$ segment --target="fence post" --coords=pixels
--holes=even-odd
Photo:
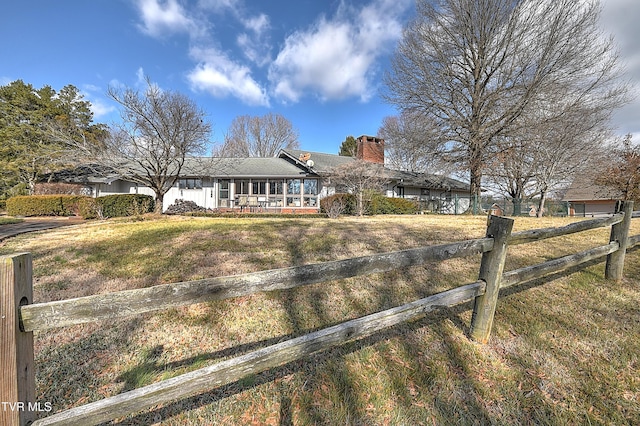
[[[21,305],[32,303],[33,290],[32,283],[32,256],[29,252],[14,255],[0,257],[0,403],[0,425],[26,425],[35,419],[35,412],[32,408],[35,402],[35,383],[33,333],[21,331],[19,320],[19,309]]]
[[[507,249],[507,240],[511,233],[513,226],[514,220],[509,218],[494,216],[490,216],[486,236],[494,239],[494,245],[491,251],[483,253],[480,269],[479,278],[486,283],[486,290],[483,295],[476,297],[473,310],[470,333],[472,338],[481,343],[486,343],[489,338],[496,307],[500,287],[500,283],[503,273]]]
[[[611,242],[617,241],[620,245],[618,250],[608,255],[605,267],[605,278],[617,281],[621,280],[623,276],[623,271],[629,232],[633,209],[633,201],[625,201],[622,205],[619,211],[624,212],[624,217],[623,221],[612,226],[611,230],[610,241]]]

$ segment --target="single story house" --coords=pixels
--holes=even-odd
[[[579,177],[574,180],[564,195],[562,201],[569,202],[569,216],[588,217],[594,217],[610,215],[615,213],[616,205],[617,201],[621,199],[621,194],[612,189],[595,184],[592,180],[585,177]]]
[[[353,162],[357,158],[301,150],[283,149],[276,158],[237,158],[209,157],[187,158],[177,181],[164,196],[163,211],[178,200],[192,201],[204,208],[214,210],[266,211],[281,213],[292,213],[319,212],[320,199],[336,192],[335,186],[331,181],[331,172],[334,168]],[[358,158],[384,168],[388,181],[385,190],[387,196],[392,197],[418,199],[450,199],[469,196],[469,185],[458,180],[435,175],[392,170],[384,167],[384,140],[362,135],[358,140]],[[80,174],[68,175],[61,180],[68,183],[75,183],[83,187],[83,192],[95,197],[116,194],[132,193],[154,195],[152,189],[127,180],[125,176],[119,176],[113,173],[88,173],[86,171]]]

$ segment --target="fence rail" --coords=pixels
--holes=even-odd
[[[161,285],[147,288],[95,295],[59,301],[23,306],[20,311],[23,331],[41,330],[127,316],[181,306],[248,295],[252,293],[287,289],[324,282],[389,271],[395,269],[423,264],[428,261],[443,260],[459,257],[464,257],[489,251],[493,248],[493,241],[490,237],[449,244],[432,246],[316,264],[271,270],[240,275]]]
[[[0,395],[1,401],[16,401],[28,406],[35,399],[35,383],[33,353],[33,331],[138,314],[166,308],[240,296],[258,292],[278,290],[386,271],[446,259],[482,254],[478,280],[407,304],[352,320],[289,340],[185,374],[95,402],[70,409],[35,421],[32,425],[95,424],[199,393],[287,363],[350,341],[371,335],[385,328],[416,319],[435,309],[474,301],[470,337],[480,342],[486,342],[489,337],[500,290],[570,268],[580,266],[606,257],[605,278],[617,281],[621,279],[626,249],[640,243],[640,235],[628,236],[633,203],[626,203],[622,212],[611,217],[578,222],[562,227],[511,233],[513,219],[490,216],[485,238],[297,267],[172,284],[46,303],[32,304],[31,254],[26,253],[0,258],[0,279],[2,323],[0,329],[0,373],[3,377]],[[508,246],[527,243],[608,226],[612,226],[609,244],[539,264],[507,272],[503,272]],[[34,421],[35,411],[24,410],[0,411],[0,425],[24,425]]]

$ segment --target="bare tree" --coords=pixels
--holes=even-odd
[[[206,120],[206,114],[190,99],[180,93],[162,90],[147,77],[147,86],[142,92],[131,88],[109,87],[107,94],[121,106],[121,122],[113,125],[108,136],[99,149],[95,149],[95,144],[87,145],[76,143],[73,147],[83,153],[86,161],[117,174],[125,179],[151,188],[155,192],[156,212],[161,213],[164,195],[174,185],[180,174],[187,157],[205,152],[211,131],[211,126]]]
[[[443,173],[446,169],[442,156],[443,152],[443,145],[440,140],[441,132],[433,121],[421,114],[409,111],[405,111],[397,116],[389,116],[385,117],[377,134],[385,140],[385,158],[392,169],[416,172]]]
[[[600,161],[603,156],[603,142],[609,138],[610,130],[602,123],[598,123],[593,114],[589,114],[583,109],[576,109],[573,114],[564,115],[561,119],[539,124],[535,127],[539,131],[531,139],[528,147],[530,152],[532,144],[535,148],[534,160],[535,164],[535,181],[537,193],[539,200],[536,217],[543,217],[546,199],[550,192],[566,187],[574,177],[586,173]]]
[[[512,201],[514,209],[514,215],[519,215],[521,212],[521,203],[523,199],[527,198],[535,193],[537,189],[535,179],[537,171],[538,161],[536,160],[537,148],[531,144],[523,143],[520,139],[516,139],[505,137],[500,142],[500,150],[488,160],[487,167],[487,175],[490,185],[494,187],[499,193],[508,195]]]
[[[519,212],[518,204],[520,200],[535,195],[539,196],[537,216],[542,216],[547,196],[552,191],[565,187],[575,176],[583,173],[593,166],[602,155],[602,143],[609,138],[609,110],[601,108],[600,104],[591,104],[587,102],[577,105],[565,99],[562,87],[558,87],[553,91],[545,94],[530,112],[521,116],[514,125],[497,139],[497,150],[489,164],[488,174],[491,181],[506,193],[511,196],[514,202],[514,212]]]
[[[392,69],[384,77],[389,91],[383,96],[402,111],[412,111],[432,118],[442,133],[449,159],[469,169],[471,194],[480,195],[482,178],[489,160],[497,151],[496,145],[501,135],[511,130],[521,117],[531,113],[544,102],[544,96],[557,88],[561,88],[567,108],[550,112],[562,114],[570,107],[587,103],[603,110],[610,111],[626,102],[627,84],[620,80],[621,71],[613,40],[602,35],[599,25],[600,6],[598,0],[442,0],[436,1],[418,0],[416,19],[408,25],[392,61]]]
[[[246,115],[236,117],[231,124],[223,144],[215,149],[213,156],[218,157],[275,157],[282,148],[299,148],[298,133],[290,121],[281,115],[270,113],[260,117],[253,117]]]
[[[384,166],[380,164],[375,164],[362,160],[355,160],[352,162],[346,163],[334,168],[330,174],[330,178],[338,191],[354,194],[356,198],[356,215],[361,216],[364,214],[365,204],[367,194],[377,191],[381,191],[384,186],[388,181],[385,173]]]

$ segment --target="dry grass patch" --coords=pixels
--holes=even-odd
[[[640,249],[628,254],[626,281],[617,286],[602,280],[603,264],[568,276],[559,276],[510,290],[499,302],[492,341],[483,347],[468,340],[466,333],[470,318],[469,305],[444,311],[382,333],[175,403],[116,421],[123,424],[299,424],[628,424],[640,423],[640,308]],[[301,334],[404,303],[476,280],[480,256],[293,289],[201,304],[127,319],[36,333],[38,400],[52,402],[55,411],[89,402],[224,360]],[[278,268],[483,237],[486,229],[486,217],[414,216],[337,219],[163,218],[135,222],[109,221],[21,236],[0,243],[0,254],[27,251],[34,253],[35,301],[47,301],[176,281]],[[608,230],[604,229],[510,248],[508,270],[608,243]],[[518,219],[514,231],[568,224],[571,219]],[[640,234],[640,221],[635,220],[633,234]]]

